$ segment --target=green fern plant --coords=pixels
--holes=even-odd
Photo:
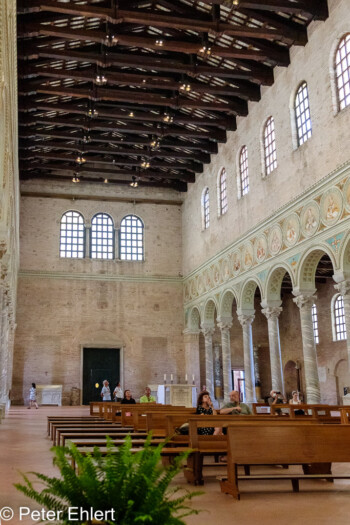
[[[165,444],[155,447],[151,446],[151,435],[149,435],[145,444],[136,454],[132,452],[131,438],[127,437],[123,446],[116,448],[111,439],[107,437],[107,454],[103,457],[98,447],[95,447],[93,453],[84,455],[72,443],[67,447],[53,447],[54,463],[60,470],[61,477],[51,477],[35,472],[31,472],[45,487],[38,492],[29,477],[23,474],[24,484],[15,484],[16,488],[48,510],[60,511],[58,524],[73,525],[92,522],[80,521],[69,515],[69,508],[73,507],[89,511],[92,508],[104,512],[113,509],[113,520],[103,522],[112,525],[184,525],[183,517],[199,512],[187,506],[187,502],[200,492],[194,492],[177,495],[178,489],[169,490],[169,483],[179,471],[182,463],[187,458],[188,453],[177,456],[173,464],[166,468],[161,465],[161,452]],[[71,465],[72,457],[77,465],[77,471]]]

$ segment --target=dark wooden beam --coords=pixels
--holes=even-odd
[[[81,142],[82,138],[81,130],[75,129],[62,130],[49,125],[49,129],[30,128],[26,127],[24,132],[22,121],[19,121],[19,137],[24,138],[34,138],[38,137],[53,138],[68,140],[73,140]],[[215,155],[218,151],[217,143],[209,140],[205,141],[196,139],[192,141],[176,139],[162,138],[162,147],[181,149],[192,151],[200,151]],[[128,144],[148,146],[150,142],[150,138],[141,136],[131,135],[127,135],[119,137],[114,136],[112,130],[108,134],[102,133],[90,132],[91,142],[107,143],[124,146]]]
[[[165,126],[161,128],[157,127],[147,127],[134,124],[134,125],[125,126],[123,123],[113,123],[106,121],[105,122],[92,120],[62,117],[38,117],[31,115],[27,118],[21,118],[20,126],[33,126],[38,124],[42,124],[60,126],[64,126],[78,129],[81,133],[83,129],[87,131],[91,130],[110,131],[119,132],[123,134],[128,134],[135,133],[146,134],[150,136],[155,135],[159,137],[176,136],[211,139],[220,142],[226,142],[226,131],[219,129],[209,132],[188,129],[172,126]]]
[[[328,15],[327,0],[238,0],[236,7],[237,9],[244,8],[255,10],[261,10],[274,11],[298,15],[311,14],[316,19],[325,20]],[[201,0],[207,4],[222,4],[232,6],[232,0]]]
[[[130,111],[115,105],[106,105],[100,106],[96,104],[93,108],[98,111],[98,115],[94,119],[108,118],[118,120],[138,122],[148,122],[164,124],[165,114],[160,112],[155,113],[154,109],[134,111],[132,116],[130,116]],[[19,113],[29,113],[35,111],[60,112],[87,116],[88,109],[85,104],[80,103],[50,103],[43,100],[33,98],[19,101]],[[233,117],[227,118],[217,117],[219,118],[198,117],[194,115],[186,116],[182,113],[174,111],[172,116],[174,125],[190,125],[198,126],[202,128],[215,127],[221,128],[232,131],[236,130],[236,119]]]
[[[92,156],[88,151],[84,151],[84,156],[86,159],[86,165],[90,166],[93,164],[103,164],[121,166],[129,166],[137,168],[142,168],[140,160],[120,159],[117,155],[113,160],[98,156]],[[179,171],[184,170],[195,173],[203,173],[203,166],[194,162],[172,163],[163,161],[151,160],[151,167],[154,169],[174,170]],[[20,150],[19,158],[22,160],[42,159],[75,162],[76,156],[78,155],[71,155],[62,153],[52,152],[48,153],[27,151],[23,154]]]
[[[128,169],[121,169],[116,166],[114,169],[110,169],[102,167],[96,168],[97,167],[78,166],[74,163],[66,164],[37,163],[33,162],[29,163],[25,160],[22,159],[19,166],[21,171],[38,171],[71,173],[72,175],[76,173],[80,175],[89,174],[99,175],[104,178],[120,177],[121,178],[129,177],[130,182],[133,175],[141,179],[157,179],[180,180],[191,183],[195,182],[195,174],[191,173],[177,173],[152,170],[153,169],[145,170],[132,168]]]
[[[273,41],[278,40],[284,41],[290,45],[295,42],[287,37],[285,32],[278,29],[262,27],[255,27],[223,22],[217,18],[214,20],[203,20],[197,17],[191,19],[189,16],[174,16],[174,13],[165,13],[161,11],[138,10],[128,10],[98,7],[94,7],[89,4],[82,4],[64,3],[51,0],[21,0],[19,3],[19,14],[24,13],[32,13],[42,11],[51,12],[76,16],[98,18],[113,25],[126,24],[134,24],[142,26],[149,26],[164,29],[169,28],[184,31],[195,31],[201,33],[210,33],[217,37],[226,34],[235,37],[242,38],[247,37],[264,39]],[[118,43],[124,42],[119,40],[120,35],[117,29],[116,36]]]
[[[198,154],[173,151],[166,151],[160,148],[159,150],[153,151],[150,146],[146,149],[125,148],[114,148],[107,145],[99,146],[89,143],[85,146],[89,152],[110,155],[115,159],[115,156],[129,156],[152,159],[155,158],[177,158],[179,159],[195,161],[201,164],[204,163],[210,163],[210,155],[204,153]],[[47,141],[39,140],[25,140],[19,142],[19,149],[27,150],[44,149],[48,148],[71,151],[77,151],[77,144],[68,144],[64,142]]]
[[[236,80],[249,80],[264,85],[272,85],[273,81],[273,71],[271,67],[252,63],[245,65],[245,69],[222,67],[216,67],[206,63],[196,56],[196,61],[192,64],[186,63],[182,60],[156,55],[133,52],[117,53],[101,53],[90,47],[85,50],[72,48],[65,50],[49,47],[53,42],[48,42],[48,47],[43,47],[43,43],[39,46],[33,44],[28,46],[19,41],[18,44],[18,57],[28,60],[34,60],[40,57],[45,58],[68,60],[75,60],[79,62],[88,62],[93,63],[103,68],[118,66],[124,68],[141,68],[147,71],[169,72],[188,75],[190,77],[195,78],[200,75]]]

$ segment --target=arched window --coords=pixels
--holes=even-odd
[[[85,233],[84,218],[80,213],[73,211],[68,211],[62,216],[60,226],[60,257],[65,258],[84,258],[85,252]]]
[[[300,146],[310,138],[312,134],[312,129],[310,111],[307,83],[303,82],[299,87],[296,94],[294,107],[295,111],[295,116],[298,139],[298,146]]]
[[[273,117],[269,117],[264,127],[263,138],[264,142],[264,159],[265,175],[269,175],[273,170],[277,168],[276,142],[275,139],[275,126]]]
[[[345,340],[347,339],[345,319],[344,304],[342,295],[339,294],[335,296],[333,303],[333,316],[332,314],[333,322],[333,333],[335,341]]]
[[[315,345],[316,344],[320,343],[319,342],[318,319],[317,312],[317,308],[315,304],[313,304],[312,309],[312,315],[313,329]]]
[[[335,71],[337,90],[337,95],[338,99],[339,111],[350,105],[350,33],[342,38],[337,49],[335,59]]]
[[[240,189],[240,195],[243,196],[249,192],[249,179],[248,156],[248,151],[246,146],[242,146],[240,153],[239,162],[239,173],[240,179],[239,177]]]
[[[144,225],[141,219],[134,215],[128,215],[121,220],[120,233],[120,260],[140,261],[144,260]]]
[[[223,168],[220,173],[219,178],[219,203],[220,215],[222,215],[226,213],[228,209],[227,192],[227,179],[226,172],[225,168]]]
[[[91,244],[90,248],[91,258],[96,259],[114,259],[114,226],[112,218],[108,214],[100,213],[94,216],[91,223]]]
[[[203,229],[208,229],[210,224],[210,219],[209,198],[209,189],[208,187],[203,191],[202,198],[202,215]]]

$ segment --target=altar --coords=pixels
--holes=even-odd
[[[157,394],[157,402],[161,404],[170,404],[176,406],[180,406],[191,407],[196,406],[197,398],[197,390],[195,385],[183,384],[165,384],[161,385],[158,385]]]
[[[55,405],[62,406],[62,385],[36,385],[37,401],[38,405]]]

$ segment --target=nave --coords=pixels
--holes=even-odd
[[[198,515],[186,518],[187,525],[198,525],[204,522],[213,524],[228,525],[233,523],[268,525],[282,524],[294,525],[302,523],[311,524],[330,524],[335,525],[347,523],[350,510],[350,481],[340,480],[332,484],[325,482],[317,482],[317,491],[313,481],[302,481],[301,493],[293,494],[289,483],[270,482],[260,483],[250,482],[243,487],[241,501],[235,501],[232,497],[222,494],[216,477],[223,474],[222,467],[210,469],[205,476],[205,485],[199,488],[205,493],[192,501],[191,505],[204,511]],[[14,525],[35,523],[30,519],[18,520],[18,507],[27,505],[32,509],[38,508],[14,488],[12,484],[20,480],[18,471],[27,472],[34,470],[47,474],[57,474],[52,464],[52,457],[50,449],[52,443],[47,436],[47,416],[89,416],[89,407],[40,407],[39,411],[33,410],[29,411],[24,407],[12,407],[7,418],[2,423],[0,430],[1,469],[0,488],[0,507],[9,506],[14,509],[15,517],[10,523]],[[181,472],[172,484],[188,490],[197,490],[197,488],[187,484]],[[350,465],[342,465],[342,471],[346,470],[350,475]],[[333,464],[333,472],[337,472],[338,466]]]

